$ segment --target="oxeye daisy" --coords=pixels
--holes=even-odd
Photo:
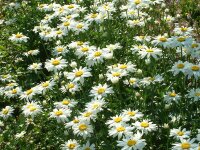
[[[45,68],[49,71],[58,71],[62,69],[67,66],[67,63],[65,59],[62,59],[62,57],[57,57],[59,58],[51,58],[51,60],[49,60],[46,62],[45,63]]]
[[[68,120],[67,116],[68,118],[71,114],[71,110],[69,109],[61,108],[59,109],[54,109],[53,112],[50,113],[50,118],[55,118],[56,119],[58,123],[67,121]]]
[[[12,35],[9,39],[14,42],[27,42],[27,41],[29,38],[21,33],[16,33],[18,34],[12,34]]]
[[[81,120],[79,117],[74,117],[72,121],[65,123],[65,127],[67,128],[72,127],[77,125]]]
[[[37,73],[38,70],[42,69],[42,63],[34,63],[30,65],[29,65],[28,69],[31,70],[35,71]]]
[[[73,126],[72,127],[74,134],[77,135],[82,136],[85,140],[87,137],[91,137],[91,135],[93,132],[93,127],[88,123],[90,122],[82,121],[77,124]]]
[[[88,140],[87,143],[82,145],[80,148],[80,150],[95,150],[95,144],[90,144],[90,142]]]
[[[179,129],[171,129],[170,132],[170,136],[175,137],[173,138],[179,139],[184,138],[182,139],[189,138],[190,134],[190,131],[186,131],[186,129],[185,128],[181,130],[181,127],[177,128]]]
[[[6,119],[11,116],[12,116],[12,113],[13,115],[14,109],[10,106],[6,106],[6,107],[1,109],[0,116],[1,117],[4,119]]]
[[[127,79],[123,81],[125,85],[128,85],[132,87],[136,87],[140,85],[138,85],[139,80],[136,78],[129,78],[131,79]]]
[[[174,91],[170,91],[172,92],[167,92],[166,96],[165,94],[164,96],[164,100],[166,103],[177,102],[181,99],[181,96]]]
[[[24,53],[24,55],[28,57],[29,56],[37,56],[35,55],[39,54],[39,50],[37,49],[33,50],[30,50]]]
[[[69,80],[76,82],[81,81],[79,82],[83,84],[84,82],[84,78],[86,78],[92,76],[90,72],[92,70],[89,68],[83,67],[85,68],[81,67],[78,69],[76,68],[72,71],[74,72],[69,72],[67,75],[67,79],[71,79]]]
[[[152,42],[152,44],[156,45],[155,46],[159,45],[164,47],[165,48],[169,46],[169,42],[168,37],[165,33],[165,35],[162,35],[156,36]]]
[[[70,82],[64,85],[61,85],[63,86],[59,89],[64,93],[66,93],[68,91],[73,94],[78,91],[80,90],[79,87],[78,83],[74,82]]]
[[[136,134],[124,137],[122,140],[116,142],[119,143],[116,145],[120,147],[124,150],[142,150],[145,146],[146,144],[145,139],[142,139],[142,134],[138,132]]]
[[[83,45],[80,47],[79,47],[75,50],[75,54],[80,58],[83,56],[88,56],[90,51],[93,51],[97,48],[95,46]]]
[[[64,55],[69,52],[68,51],[68,50],[66,46],[63,45],[59,45],[55,47],[54,50],[55,55]]]
[[[121,124],[128,122],[130,119],[130,118],[123,114],[119,115],[117,115],[113,117],[111,117],[111,119],[106,122],[107,126],[108,124],[110,128],[111,127]]]
[[[109,94],[115,93],[113,92],[113,88],[108,86],[107,84],[101,85],[103,84],[100,84],[97,86],[92,87],[92,90],[90,92],[90,96],[96,97],[99,98],[105,97]]]
[[[27,104],[22,107],[23,113],[25,116],[32,116],[30,117],[35,118],[33,117],[40,113],[42,112],[41,106],[34,102],[28,102]]]
[[[113,137],[118,137],[118,139],[122,138],[123,136],[127,136],[132,134],[132,129],[133,131],[134,127],[129,126],[126,124],[116,124],[116,126],[112,126],[110,130],[109,128],[109,135]]]
[[[131,72],[135,72],[136,68],[135,70],[136,65],[135,65],[130,62],[122,64],[117,64],[117,68],[127,73]]]
[[[93,99],[92,101],[86,104],[86,110],[95,112],[96,113],[97,113],[103,110],[104,105],[105,107],[106,102],[102,99]]]
[[[78,150],[79,146],[80,146],[76,140],[73,140],[71,139],[69,140],[63,144],[61,146],[62,150]]]
[[[143,114],[137,110],[131,110],[130,108],[126,110],[123,110],[123,115],[124,115],[130,119],[137,120],[139,118],[143,117]]]
[[[69,48],[73,49],[77,49],[85,46],[89,46],[89,43],[88,42],[78,41],[72,41],[71,43],[67,45]]]
[[[193,100],[194,101],[199,101],[200,99],[200,88],[196,88],[198,89],[191,89],[187,95],[187,97]]]
[[[186,60],[186,62],[183,62],[179,60],[179,61],[174,64],[171,70],[173,72],[174,76],[180,73],[181,72],[185,74],[186,74],[186,69],[188,68],[189,64]]]
[[[18,87],[11,89],[7,91],[5,91],[5,95],[10,98],[12,98],[20,95],[22,91],[21,87]]]
[[[184,139],[181,138],[180,141],[180,143],[177,143],[173,144],[173,148],[172,146],[173,150],[194,150],[194,148],[195,148],[199,145],[193,142],[195,142],[195,139],[186,139],[188,140]]]
[[[34,88],[31,88],[21,93],[21,94],[20,98],[23,99],[30,100],[34,97],[32,96],[36,96],[35,95],[40,93],[40,90],[37,89],[37,87],[32,87]]]
[[[54,103],[57,108],[67,108],[65,109],[69,108],[72,108],[78,103],[74,100],[72,99],[68,99],[66,98],[64,99],[60,102],[56,102]]]
[[[38,88],[43,94],[48,90],[52,90],[54,85],[55,85],[55,84],[54,80],[50,80],[48,81],[42,82],[38,87]]]
[[[81,120],[84,120],[82,121],[87,120],[85,121],[93,120],[94,121],[95,120],[97,116],[97,112],[93,111],[89,110],[91,111],[87,110],[89,111],[86,111],[80,114],[81,118]]]
[[[87,65],[90,66],[94,66],[96,64],[101,63],[105,60],[103,60],[105,56],[108,52],[103,49],[99,49],[95,50],[89,51],[89,53],[87,57]]]
[[[196,80],[200,77],[200,64],[192,64],[190,63],[187,68],[186,71],[187,77],[190,79],[193,75]]]
[[[133,125],[136,129],[141,131],[145,133],[146,135],[148,132],[155,131],[157,128],[156,124],[154,124],[150,121],[148,120],[144,120],[140,122],[138,121],[137,120],[134,124],[133,122]]]
[[[157,59],[159,58],[157,57],[162,55],[162,50],[158,48],[145,47],[139,51],[140,56],[142,59],[146,57],[148,59],[150,59],[150,57],[154,57],[152,58]]]
[[[119,80],[120,79],[124,76],[125,76],[128,74],[120,69],[116,68],[108,70],[107,74],[106,72],[107,80],[109,80],[113,83],[117,83]]]

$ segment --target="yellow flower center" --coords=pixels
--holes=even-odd
[[[200,69],[200,67],[196,65],[195,65],[191,67],[192,71],[199,71]]]
[[[168,95],[171,97],[176,97],[176,93],[174,92],[172,92]]]
[[[134,0],[134,3],[137,5],[141,3],[141,0]]]
[[[126,113],[130,116],[135,116],[136,113],[134,111],[130,111]]]
[[[113,77],[118,77],[122,74],[118,72],[114,72],[113,74],[112,72]]]
[[[70,22],[64,22],[63,26],[64,25],[65,26],[69,26],[70,24]]]
[[[34,90],[30,89],[26,91],[26,95],[30,95],[33,91]]]
[[[7,86],[14,86],[16,84],[14,83],[11,83],[7,84]]]
[[[56,35],[57,33],[58,35],[63,33],[62,32],[61,30],[58,31],[56,31]]]
[[[61,52],[65,49],[62,47],[58,47],[57,50],[57,52]]]
[[[147,49],[146,52],[151,53],[155,51],[152,49]]]
[[[88,117],[91,116],[92,113],[91,112],[87,112],[83,114],[84,117]]]
[[[126,69],[127,67],[127,65],[123,64],[121,66],[120,64],[120,69]]]
[[[180,63],[182,64],[177,64],[177,68],[180,69],[184,68],[184,64]]]
[[[76,72],[75,75],[77,77],[78,77],[82,76],[84,72],[81,70],[80,70]]]
[[[43,83],[42,82],[42,87],[48,87],[49,86],[49,82],[47,81]]]
[[[78,119],[74,119],[73,122],[74,123],[79,123],[79,120]]]
[[[189,149],[191,147],[190,143],[186,142],[185,142],[181,144],[181,148],[184,149]]]
[[[22,34],[18,33],[14,36],[17,38],[22,38],[24,36]]]
[[[140,21],[138,19],[136,20],[131,21],[134,23],[132,24],[138,24]]]
[[[86,52],[90,49],[86,47],[82,47],[81,50],[82,52]]]
[[[76,86],[72,83],[70,83],[67,85],[69,90],[70,89],[71,89],[75,87]]]
[[[59,110],[54,113],[56,114],[54,115],[59,116],[63,114],[62,110]]]
[[[59,13],[62,13],[64,10],[64,8],[62,7],[60,8],[59,9]]]
[[[9,109],[5,108],[3,110],[2,108],[2,113],[5,115],[7,115],[9,111]]]
[[[147,122],[143,122],[139,125],[142,125],[140,126],[146,128],[149,127],[149,123]]]
[[[60,64],[60,60],[56,60],[56,59],[52,61],[52,65],[56,66]]]
[[[186,38],[184,37],[179,37],[177,40],[177,41],[182,42],[186,40]]]
[[[78,41],[77,44],[78,46],[82,46],[83,44],[83,42],[82,41]]]
[[[99,93],[97,94],[103,94],[105,92],[105,88],[101,87],[100,87],[97,92]]]
[[[198,46],[198,44],[194,43],[190,46],[193,48],[197,48]]]
[[[133,84],[137,81],[134,79],[130,79],[129,82]]]
[[[189,29],[186,27],[182,27],[181,30],[183,32],[185,32]]]
[[[97,109],[99,106],[99,104],[93,104],[93,109]]]
[[[125,131],[125,128],[122,126],[118,127],[117,128],[117,132],[121,132]]]
[[[90,150],[92,149],[88,147],[83,150]]]
[[[79,126],[79,130],[82,131],[86,130],[87,129],[87,125],[83,124],[80,124]]]
[[[63,100],[62,103],[63,105],[67,105],[71,102],[68,100]]]
[[[184,134],[184,132],[180,131],[176,133],[178,134],[176,135],[183,136]]]
[[[95,57],[98,57],[102,55],[102,52],[100,51],[96,51],[94,54]]]
[[[66,17],[67,19],[71,19],[73,17],[71,15],[67,15]]]
[[[83,28],[83,24],[79,24],[76,26],[78,29],[82,29]]]
[[[195,95],[196,96],[200,97],[200,92],[196,92]]]
[[[129,140],[127,143],[128,146],[130,147],[136,144],[137,142],[134,140]]]
[[[16,88],[15,90],[14,88],[11,92],[12,94],[16,94],[17,92]]]
[[[92,14],[91,13],[91,18],[95,18],[99,15],[96,13]]]
[[[74,8],[74,4],[73,6],[72,4],[68,6],[69,9],[73,9]]]
[[[77,146],[75,144],[71,143],[72,144],[68,144],[68,148],[71,149],[73,149]]]
[[[120,117],[118,117],[113,120],[117,123],[118,123],[122,121],[122,118]]]
[[[30,108],[29,106],[29,110],[32,112],[36,110],[37,108],[35,106],[31,106]]]
[[[164,37],[160,37],[159,40],[159,41],[164,42],[168,41],[166,40],[168,39]]]

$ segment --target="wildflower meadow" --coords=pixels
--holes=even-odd
[[[0,150],[200,150],[200,1],[196,0],[12,0],[0,0]]]

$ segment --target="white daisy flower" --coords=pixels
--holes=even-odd
[[[6,106],[4,109],[3,107],[0,113],[0,117],[4,118],[2,119],[6,119],[11,116],[12,116],[12,115],[14,111],[14,109],[10,106]]]
[[[34,102],[28,102],[27,104],[22,107],[23,113],[25,116],[31,116],[33,119],[38,113],[39,115],[42,111],[41,106]]]
[[[69,119],[68,118],[71,114],[71,110],[69,109],[61,108],[59,109],[54,109],[53,112],[50,113],[50,118],[55,118],[59,124],[61,122],[65,122]]]
[[[90,96],[96,97],[97,98],[101,98],[105,97],[109,94],[110,94],[114,93],[113,88],[108,86],[107,84],[101,85],[103,84],[100,84],[97,86],[92,87],[92,90],[90,92]]]
[[[145,146],[146,144],[145,139],[142,139],[142,134],[138,132],[137,133],[133,135],[127,136],[121,140],[116,142],[118,143],[117,146],[121,147],[122,150],[142,150]]]
[[[61,145],[62,150],[78,150],[78,149],[80,146],[76,140],[73,140],[72,139],[68,140],[68,141]]]
[[[148,120],[144,120],[140,122],[138,121],[137,120],[134,124],[133,122],[133,127],[134,125],[136,129],[141,131],[145,133],[146,135],[148,132],[155,131],[157,128],[156,124],[154,124],[150,121]]]
[[[57,57],[59,58],[51,58],[51,60],[49,60],[46,62],[45,63],[45,68],[49,71],[58,71],[62,69],[67,66],[67,63],[65,59],[62,59],[62,57]]]
[[[185,128],[181,130],[181,127],[177,128],[179,129],[171,129],[170,132],[170,136],[176,138],[177,139],[181,139],[182,138],[183,139],[191,137],[190,136],[190,131],[186,131],[186,129]]]
[[[16,33],[18,34],[12,34],[12,36],[8,39],[14,42],[20,42],[18,43],[23,42],[28,42],[26,41],[30,38],[26,36],[21,33]]]
[[[81,67],[78,69],[76,68],[72,71],[74,72],[69,72],[67,75],[67,79],[69,79],[74,82],[78,82],[79,81],[82,85],[84,82],[84,78],[86,78],[92,76],[91,72],[90,74],[91,69],[89,68],[83,67],[85,68]]]

